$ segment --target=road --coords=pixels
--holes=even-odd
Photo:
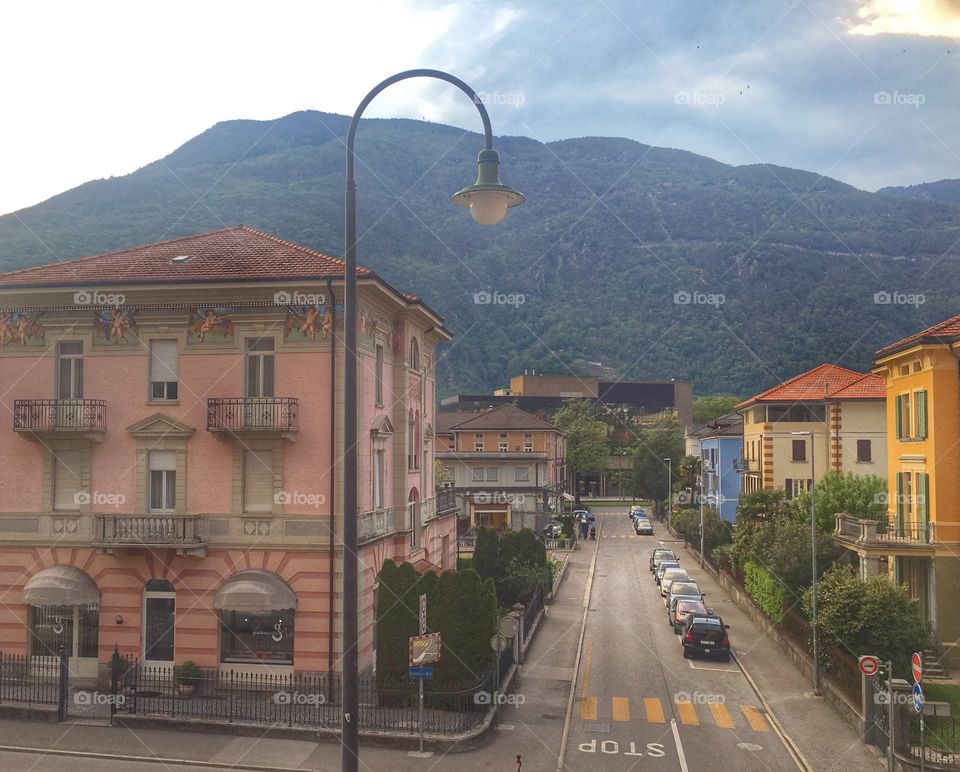
[[[625,770],[644,768],[667,770],[796,770],[797,765],[765,716],[753,689],[735,662],[683,658],[679,638],[667,623],[666,610],[647,563],[654,545],[675,546],[663,526],[655,522],[656,536],[636,536],[623,509],[598,513],[600,532],[594,578],[564,764],[564,768],[579,770]],[[735,651],[737,646],[737,629],[728,631]],[[676,543],[682,563],[691,560]]]

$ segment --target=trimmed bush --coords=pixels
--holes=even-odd
[[[769,618],[778,623],[782,621],[785,602],[785,591],[779,583],[768,571],[758,564],[749,561],[744,564],[744,586],[747,592]]]

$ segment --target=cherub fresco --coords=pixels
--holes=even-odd
[[[117,344],[126,344],[131,342],[130,337],[135,336],[136,332],[135,310],[123,307],[113,307],[115,308],[95,311],[94,328],[96,338],[102,341]]]
[[[360,336],[372,340],[375,338],[376,328],[376,318],[371,310],[360,307],[358,314],[358,326]]]
[[[287,314],[284,326],[284,340],[305,340],[316,341],[318,333],[323,340],[334,334],[337,313],[341,313],[339,309],[335,312],[333,305],[325,305],[287,306]]]
[[[195,343],[213,342],[222,343],[231,341],[234,333],[231,315],[233,309],[228,307],[206,307],[191,310],[188,328],[188,342]]]
[[[25,312],[0,312],[0,347],[4,347],[8,343],[15,343],[23,347],[30,345],[43,345],[45,341],[45,330],[41,321],[41,313],[30,314]]]

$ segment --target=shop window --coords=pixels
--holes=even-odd
[[[99,607],[95,605],[85,606],[30,606],[30,656],[58,656],[60,647],[64,646],[69,656],[76,657],[96,658],[98,654],[98,639]]]
[[[242,664],[259,663],[281,665],[293,665],[294,609],[256,613],[220,610],[220,662],[228,664]]]

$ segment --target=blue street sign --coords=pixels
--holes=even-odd
[[[917,713],[922,713],[924,702],[924,696],[920,683],[915,683],[913,687],[913,702],[914,708]]]
[[[422,666],[418,667],[409,667],[409,677],[414,680],[429,680],[433,679],[434,668],[431,666]]]

